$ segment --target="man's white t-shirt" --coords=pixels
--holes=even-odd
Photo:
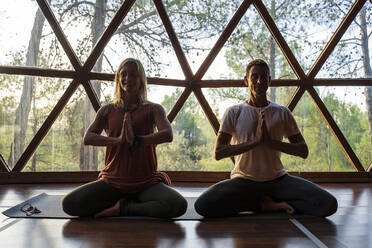
[[[225,133],[232,135],[231,145],[238,144],[254,140],[260,112],[264,110],[264,116],[267,129],[271,139],[282,141],[283,137],[287,138],[300,133],[295,120],[290,110],[287,108],[271,102],[266,107],[254,107],[245,102],[234,106],[227,109],[224,114],[222,123],[219,131]],[[235,166],[231,173],[231,178],[245,178],[256,181],[265,181],[272,180],[281,176],[286,173],[280,159],[281,152],[262,146],[257,146],[254,148],[241,154],[235,156]]]

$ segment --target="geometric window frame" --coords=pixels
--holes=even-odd
[[[346,155],[350,161],[356,172],[363,172],[362,177],[370,177],[370,173],[367,173],[330,113],[314,88],[314,86],[352,86],[372,86],[372,80],[367,78],[349,79],[314,79],[350,25],[364,5],[367,0],[357,0],[346,15],[307,74],[300,65],[276,25],[265,6],[261,0],[244,0],[194,75],[185,56],[162,1],[154,0],[156,8],[170,40],[184,75],[185,80],[176,80],[161,78],[154,78],[148,77],[148,83],[151,84],[184,87],[182,94],[168,114],[169,122],[173,121],[192,92],[195,95],[216,134],[220,126],[217,118],[200,88],[235,87],[244,87],[243,80],[202,80],[204,75],[252,3],[253,4],[297,77],[297,79],[274,79],[271,86],[275,87],[282,86],[296,86],[297,89],[287,106],[292,111],[306,91],[307,91]],[[74,71],[69,71],[31,67],[0,66],[0,73],[9,74],[73,79],[68,87],[27,147],[24,151],[12,170],[8,168],[5,161],[0,158],[0,171],[9,174],[21,172],[73,94],[79,86],[83,86],[96,112],[100,107],[100,103],[91,83],[91,80],[99,80],[114,81],[114,74],[92,72],[93,67],[107,44],[134,4],[136,0],[125,0],[98,41],[83,66],[80,62],[54,15],[47,0],[36,0],[39,6],[72,64]],[[203,172],[184,172],[167,172],[180,179],[188,180],[186,175],[194,175],[194,179],[203,177]],[[316,173],[310,173],[318,176],[322,174],[337,174],[337,172],[320,172]],[[227,176],[222,172],[215,172],[215,178]],[[0,179],[8,177],[0,172]],[[366,171],[371,172],[372,165]]]

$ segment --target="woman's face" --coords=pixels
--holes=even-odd
[[[127,62],[123,67],[120,72],[120,85],[124,92],[125,92],[129,95],[137,95],[139,92],[140,87],[141,89],[141,84],[140,75],[138,71],[137,66],[136,64],[132,62]]]

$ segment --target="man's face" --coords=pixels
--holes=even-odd
[[[271,82],[271,78],[268,71],[266,67],[259,65],[255,65],[250,68],[249,74],[245,76],[244,80],[245,84],[249,89],[250,90],[250,94],[256,97],[265,96],[266,98],[266,93]]]
[[[141,82],[139,73],[138,72],[137,65],[134,63],[126,63],[120,72],[120,81],[122,89],[129,94],[134,94],[134,95],[138,94],[138,92],[141,86]]]

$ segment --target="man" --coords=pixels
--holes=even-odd
[[[214,185],[202,194],[195,203],[195,208],[198,213],[206,217],[220,217],[233,216],[245,211],[262,212],[281,211],[325,217],[335,213],[337,209],[337,200],[329,193],[315,184],[302,178],[292,176],[286,173],[280,159],[281,152],[305,158],[309,155],[307,145],[289,109],[268,101],[266,94],[271,82],[269,67],[265,61],[258,59],[250,62],[247,67],[244,82],[249,89],[249,99],[245,102],[231,107],[226,110],[217,137],[215,148],[215,156],[216,160],[228,157],[235,156],[235,166],[231,173],[231,179],[225,180]],[[283,137],[288,138],[289,143],[283,142]]]

